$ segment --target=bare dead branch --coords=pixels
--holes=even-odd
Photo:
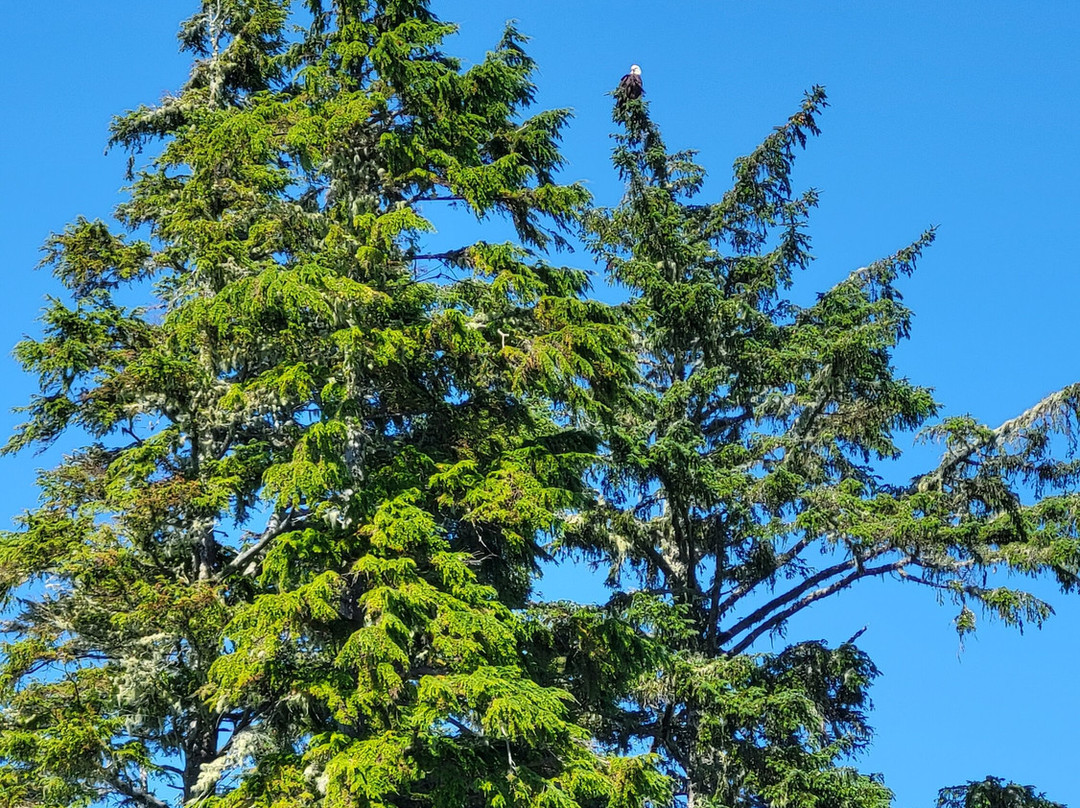
[[[761,635],[778,627],[793,615],[817,601],[844,589],[862,578],[878,576],[899,571],[908,563],[907,559],[872,567],[858,568],[846,576],[808,594],[798,600],[785,610],[776,614],[758,626],[729,651],[730,656],[740,654],[750,647]]]

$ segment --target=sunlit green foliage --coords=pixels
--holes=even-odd
[[[819,88],[750,155],[736,162],[733,187],[712,204],[696,201],[706,178],[690,152],[669,153],[642,100],[619,99],[614,163],[627,187],[617,208],[591,209],[585,188],[557,180],[566,110],[533,111],[533,65],[515,28],[468,70],[441,48],[455,28],[415,0],[204,0],[179,35],[194,64],[178,93],[115,119],[111,144],[130,153],[130,192],[113,225],[79,218],[46,242],[44,263],[65,291],[47,302],[40,337],[20,343],[15,356],[41,383],[6,451],[80,445],[39,476],[40,503],[0,538],[0,808],[195,805],[207,808],[571,808],[734,807],[879,808],[892,798],[881,777],[858,772],[853,758],[870,740],[868,689],[878,670],[854,642],[795,641],[765,653],[760,639],[782,635],[789,617],[867,577],[896,576],[957,603],[959,631],[973,631],[978,608],[1011,624],[1041,623],[1051,606],[992,578],[995,569],[1054,576],[1066,591],[1078,584],[1077,464],[1059,454],[1076,425],[1080,387],[1068,388],[996,429],[956,416],[926,429],[946,446],[940,466],[902,486],[883,483],[874,462],[899,455],[894,433],[928,427],[939,408],[928,390],[895,375],[890,354],[911,326],[895,282],[912,270],[932,231],[799,307],[785,296],[811,258],[805,227],[817,194],[792,190],[792,163],[826,101]],[[565,551],[609,569],[610,599],[596,606],[534,600],[538,565]],[[582,222],[590,248],[629,299],[617,307],[589,300],[589,274],[553,261]],[[942,792],[941,807],[1053,806],[1031,790],[993,779]],[[501,237],[461,244],[438,232],[448,204],[470,213]]]
[[[16,356],[42,384],[8,450],[45,446],[66,434],[88,441],[40,478],[42,503],[0,540],[0,586],[12,614],[0,669],[0,775],[6,805],[64,806],[107,800],[157,808],[177,799],[208,806],[325,806],[432,805],[634,806],[667,793],[650,757],[602,755],[576,720],[568,690],[538,681],[539,658],[526,653],[555,630],[520,611],[543,543],[584,496],[582,473],[595,458],[596,442],[582,422],[606,419],[633,372],[627,329],[615,312],[587,299],[588,277],[543,258],[588,196],[582,187],[555,182],[565,110],[530,114],[532,65],[513,27],[484,59],[466,71],[439,46],[454,27],[435,19],[422,0],[309,2],[310,27],[294,34],[287,2],[276,0],[207,0],[181,30],[182,45],[196,56],[190,79],[178,94],[115,119],[112,143],[133,153],[130,196],[117,213],[130,235],[81,218],[48,242],[45,260],[68,293],[48,303],[42,337],[21,343]],[[422,251],[447,203],[508,220],[518,241],[462,244],[428,255]],[[143,146],[161,150],[141,162]]]

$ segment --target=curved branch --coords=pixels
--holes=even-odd
[[[777,563],[768,575],[760,576],[750,580],[746,581],[729,594],[717,607],[717,617],[721,616],[731,609],[742,598],[755,588],[766,581],[794,559],[819,537],[806,535],[777,558]]]
[[[908,493],[924,491],[935,485],[940,485],[961,464],[971,459],[973,455],[987,448],[998,448],[1020,437],[1040,421],[1044,421],[1050,427],[1065,413],[1071,414],[1074,419],[1080,419],[1080,382],[1068,386],[1048,396],[1021,414],[1003,423],[980,439],[949,450],[945,455],[937,468],[914,479],[908,488]]]
[[[763,634],[779,626],[792,616],[816,601],[829,596],[849,586],[856,581],[866,577],[872,577],[902,570],[909,560],[906,559],[875,567],[857,569],[848,575],[808,594],[783,611],[776,614],[753,630],[728,652],[732,656],[742,653],[746,650]]]
[[[243,570],[246,575],[245,565],[259,554],[275,539],[292,528],[297,519],[295,513],[289,512],[283,516],[278,512],[271,516],[266,528],[255,543],[240,553],[225,566],[223,572],[229,572]]]
[[[860,558],[850,558],[840,563],[824,569],[805,579],[796,586],[781,595],[774,598],[744,618],[719,636],[718,643],[722,645],[766,618],[778,608],[790,602],[814,587],[850,569],[858,572],[866,561],[874,559],[888,552],[887,548]]]
[[[109,779],[108,785],[119,794],[145,808],[171,808],[167,803],[138,787],[117,776]]]

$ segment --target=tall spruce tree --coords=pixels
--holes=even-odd
[[[309,26],[293,36],[287,0],[206,0],[181,30],[182,46],[195,55],[190,79],[176,95],[115,119],[112,144],[132,151],[131,197],[117,211],[126,234],[98,221],[77,220],[48,242],[46,261],[68,296],[49,300],[41,337],[20,343],[16,355],[42,383],[7,451],[82,439],[85,444],[39,477],[41,500],[0,543],[0,588],[9,617],[0,654],[0,806],[54,808],[99,802],[154,808],[181,802],[204,806],[631,806],[664,799],[666,784],[648,754],[626,757],[597,753],[554,666],[560,657],[527,652],[557,646],[552,627],[521,611],[544,536],[586,499],[582,479],[597,446],[582,424],[603,422],[633,372],[626,327],[611,309],[586,300],[587,276],[543,258],[588,195],[554,179],[566,110],[531,113],[533,66],[512,26],[481,62],[465,70],[439,46],[454,27],[435,18],[424,0],[308,0]],[[447,201],[512,222],[517,242],[480,242],[424,253],[425,237]],[[139,164],[144,145],[159,153]]]
[[[1022,589],[996,585],[995,570],[1055,578],[1065,591],[1076,588],[1079,564],[1077,462],[1071,458],[1080,387],[1069,387],[995,429],[963,416],[928,424],[939,409],[929,390],[896,375],[890,353],[909,332],[910,315],[896,286],[934,236],[931,230],[890,257],[856,270],[805,307],[787,298],[796,274],[812,262],[805,228],[817,194],[793,190],[794,153],[814,134],[826,94],[815,87],[795,114],[734,166],[734,185],[715,202],[697,201],[705,177],[692,152],[669,152],[644,100],[617,99],[614,163],[627,188],[618,207],[593,211],[586,220],[592,249],[627,293],[640,374],[633,406],[623,409],[605,436],[608,452],[596,505],[578,515],[562,542],[608,566],[615,595],[600,612],[637,622],[661,660],[655,672],[625,692],[604,694],[593,705],[594,733],[618,749],[649,749],[662,757],[680,803],[690,806],[885,806],[892,796],[879,777],[857,773],[848,759],[868,742],[868,687],[878,672],[853,639],[835,646],[805,640],[765,653],[761,641],[782,635],[789,618],[867,578],[890,577],[929,589],[956,604],[958,631],[973,631],[978,608],[1012,625],[1043,622],[1052,607]],[[893,434],[923,428],[946,446],[941,464],[905,484],[889,484],[874,463],[900,455]]]

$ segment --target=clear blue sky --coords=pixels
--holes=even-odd
[[[1075,152],[1080,124],[1080,3],[1070,0],[1028,3],[981,0],[777,0],[663,3],[640,0],[524,0],[435,2],[438,13],[463,25],[448,48],[471,60],[496,41],[505,18],[517,17],[539,63],[540,104],[573,107],[578,115],[566,138],[567,178],[586,180],[600,203],[613,204],[621,191],[608,164],[609,101],[604,95],[633,62],[640,63],[653,112],[671,146],[699,148],[717,194],[724,189],[733,161],[794,110],[805,88],[824,83],[833,105],[822,118],[823,134],[800,159],[797,181],[821,189],[823,202],[812,229],[818,263],[800,282],[806,295],[915,238],[926,225],[940,225],[939,238],[906,288],[906,300],[917,313],[914,336],[897,355],[902,372],[934,388],[949,413],[970,412],[993,426],[1080,375],[1075,339],[1080,276],[1075,247],[1080,220],[1080,163]],[[1080,698],[1072,673],[1079,660],[1080,598],[1053,597],[1059,613],[1041,632],[1016,633],[985,623],[961,656],[950,621],[954,610],[936,605],[928,593],[875,583],[806,615],[791,626],[789,637],[842,640],[867,623],[862,643],[885,673],[875,688],[877,740],[861,767],[884,772],[900,806],[930,806],[937,788],[992,773],[1040,786],[1053,798],[1080,806],[1074,729]],[[122,195],[124,156],[102,154],[110,115],[157,99],[183,82],[187,62],[174,47],[178,22],[195,8],[194,0],[63,0],[53,3],[9,3],[4,11],[9,54],[1,82],[5,108],[0,134],[0,224],[4,285],[0,303],[0,343],[6,352],[33,324],[44,294],[55,290],[47,275],[32,272],[43,239],[76,216],[107,217]],[[14,514],[33,503],[32,471],[57,455],[0,460],[0,514]],[[33,387],[9,358],[0,360],[0,409],[23,403]],[[907,476],[933,460],[933,451],[919,447],[896,471]],[[549,595],[568,594],[564,576],[543,584]],[[0,426],[5,434],[18,418],[4,414]]]

